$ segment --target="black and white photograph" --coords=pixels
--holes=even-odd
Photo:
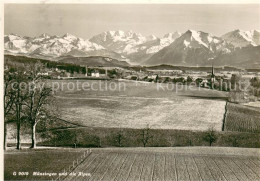
[[[149,0],[120,2],[116,1],[47,1],[20,1],[3,2],[1,44],[2,50],[1,63],[1,99],[3,103],[1,109],[1,138],[3,167],[1,180],[62,181],[210,181],[260,181],[260,1],[205,1],[157,1]]]

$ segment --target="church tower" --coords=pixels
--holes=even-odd
[[[213,65],[212,65],[211,78],[215,78],[214,69]]]
[[[215,79],[214,68],[212,64],[211,77],[211,87],[213,90],[214,86]]]

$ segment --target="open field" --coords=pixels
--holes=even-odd
[[[230,131],[249,132],[260,132],[260,109],[256,107],[252,107],[236,104],[228,103],[227,108],[227,114],[225,124],[225,131]]]
[[[155,180],[255,180],[260,180],[260,168],[259,149],[237,148],[215,147],[182,147],[178,148],[93,148],[91,154],[73,170],[76,175],[72,176],[60,177],[66,180]],[[77,158],[85,149],[58,149],[52,150],[48,149],[39,150],[5,151],[5,180],[22,180],[26,178],[28,180],[36,180],[35,176],[24,177],[12,175],[13,171],[30,171],[50,172],[52,173],[61,171],[72,163],[73,159]],[[37,179],[44,180],[56,179],[58,177],[37,177]],[[86,174],[85,176],[79,176],[80,172]]]
[[[66,86],[71,82],[78,83],[81,88],[84,80],[64,80],[58,82],[63,85],[63,91],[58,91],[57,97],[59,98],[63,119],[77,122],[84,126],[112,128],[110,127],[133,128],[143,128],[148,125],[154,129],[170,129],[193,130],[206,130],[210,127],[214,127],[215,129],[220,131],[222,127],[223,118],[225,110],[225,93],[206,89],[200,89],[196,87],[179,85],[180,86],[163,84],[123,81],[125,82],[97,81],[87,81],[89,90],[74,90],[70,91]],[[114,91],[109,90],[109,86],[118,84],[118,89]],[[92,90],[90,89],[93,84]]]
[[[120,146],[116,140],[117,135],[121,132],[122,136],[121,146],[126,147],[134,147],[143,146],[141,139],[142,129],[149,125],[151,129],[149,134],[152,136],[147,145],[149,147],[165,147],[188,146],[206,146],[210,144],[204,139],[206,130],[213,125],[217,132],[218,139],[212,146],[223,146],[260,148],[259,132],[257,132],[260,115],[256,108],[233,104],[228,104],[225,125],[225,131],[221,131],[225,112],[225,92],[214,91],[212,90],[193,87],[190,90],[188,86],[182,86],[183,89],[176,92],[176,87],[172,90],[166,90],[167,84],[162,84],[159,92],[156,83],[150,83],[127,81],[125,90],[121,91],[107,91],[103,90],[105,85],[111,83],[104,81],[87,81],[90,87],[91,83],[95,83],[94,90],[74,90],[70,91],[66,86],[70,80],[56,80],[60,84],[64,84],[64,91],[57,91],[57,96],[62,113],[61,115],[64,120],[59,121],[54,124],[49,137],[45,137],[42,139],[39,131],[38,145],[47,146],[73,146],[75,142],[78,147],[103,147]],[[29,133],[22,136],[23,143],[31,142]],[[84,80],[71,80],[73,84],[78,81],[81,86]],[[8,143],[15,143],[15,137],[11,137]],[[101,82],[101,85],[95,84]]]
[[[249,150],[245,151],[234,149],[227,149],[193,148],[168,148],[163,149],[159,148],[146,148],[142,149],[138,148],[130,148],[128,149],[116,149],[94,150],[92,154],[80,165],[73,171],[76,173],[83,172],[92,175],[87,177],[77,176],[68,176],[65,180],[127,180],[131,180],[135,181],[140,180],[260,180],[260,171],[259,158],[252,155],[260,152],[258,150]]]

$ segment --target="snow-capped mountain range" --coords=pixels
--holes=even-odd
[[[154,36],[145,37],[138,33],[134,33],[133,31],[124,32],[119,30],[120,31],[110,31],[104,32],[95,36],[90,39],[90,41],[95,43],[101,45],[106,48],[116,52],[118,53],[122,53],[129,54],[137,51],[132,47],[136,47],[134,46],[139,45],[146,42],[150,40],[156,39],[156,37]]]
[[[145,49],[147,54],[151,54],[157,52],[161,49],[173,42],[173,41],[181,35],[182,34],[178,32],[166,34],[162,39],[155,37],[157,36],[151,35],[146,37],[142,35],[139,33],[135,33],[132,31],[126,32],[126,33],[122,31],[107,31],[95,36],[90,39],[90,41],[103,46],[104,47],[113,51],[127,55],[131,54],[136,53]],[[154,42],[154,44],[152,43],[147,48],[146,44],[149,42]],[[155,43],[155,42],[159,42],[160,43]]]
[[[68,33],[61,37],[57,36],[50,36],[46,34],[43,34],[38,37],[33,38],[27,37],[19,37],[21,36],[11,34],[4,37],[5,49],[10,52],[15,53],[25,53],[23,54],[30,53],[38,53],[43,55],[54,56],[60,56],[64,54],[68,53],[74,49],[75,49],[88,52],[89,51],[100,50],[105,48],[100,45],[96,44],[87,40],[83,40],[82,38],[78,38],[75,36]]]
[[[194,65],[202,65],[215,58],[218,56],[232,53],[236,50],[245,47],[254,47],[260,45],[260,31],[255,30],[249,31],[235,30],[218,37],[212,35],[201,31],[189,30],[182,34],[178,32],[169,33],[160,38],[153,35],[148,36],[144,36],[139,33],[131,31],[126,32],[118,30],[120,31],[107,31],[94,36],[88,40],[83,39],[67,33],[62,36],[43,34],[38,37],[20,37],[22,36],[12,34],[4,36],[4,46],[6,54],[16,54],[34,57],[38,57],[56,60],[61,56],[87,57],[88,56],[103,56],[129,62],[134,64],[153,65],[163,64]]]
[[[256,30],[246,31],[239,30],[235,30],[223,35],[222,38],[228,42],[232,44],[236,47],[256,46],[260,45],[260,31]]]
[[[43,34],[38,37],[30,38],[32,37],[20,37],[22,36],[12,34],[4,36],[4,48],[6,54],[12,54],[27,55],[25,56],[44,58],[51,60],[55,60],[61,56],[65,56],[69,55],[77,57],[96,56],[105,56],[113,58],[124,61],[128,61],[127,58],[117,53],[106,49],[102,46],[84,39],[75,36],[67,33],[62,36],[51,36],[47,34]]]
[[[152,54],[157,52],[163,48],[171,44],[173,41],[181,36],[181,33],[179,32],[175,32],[173,33],[168,33],[163,36],[163,38],[159,39],[157,40],[159,40],[157,44],[153,44],[155,45],[149,47],[148,49],[147,47],[146,53],[148,54]]]

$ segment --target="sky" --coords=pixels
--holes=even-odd
[[[230,5],[224,4],[220,5],[204,5],[198,4],[194,5],[160,4],[131,4],[133,5],[121,4],[72,4],[5,4],[4,9],[4,33],[7,34],[13,33],[17,35],[34,37],[44,33],[52,35],[61,35],[69,33],[85,39],[89,39],[93,36],[105,31],[112,30],[120,30],[127,31],[131,30],[135,32],[140,33],[145,36],[154,35],[161,38],[166,33],[178,31],[182,33],[189,29],[207,32],[216,36],[220,36],[230,31],[237,29],[247,30],[260,29],[260,4],[250,4]]]

